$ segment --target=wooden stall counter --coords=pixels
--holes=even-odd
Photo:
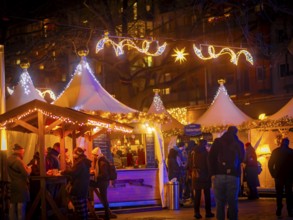
[[[108,189],[108,200],[110,204],[110,207],[118,207],[152,205],[157,205],[161,204],[159,189],[159,179],[158,174],[159,170],[156,168],[129,168],[124,169],[117,169],[117,180],[113,181],[112,185]],[[100,208],[102,206],[97,196],[95,194],[94,198],[95,202],[95,208]]]

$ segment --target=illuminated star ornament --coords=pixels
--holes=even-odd
[[[190,54],[185,52],[185,46],[183,49],[179,50],[178,48],[174,49],[174,51],[175,53],[171,55],[174,57],[175,57],[175,62],[179,61],[180,63],[180,64],[185,61],[186,61],[186,57],[184,57]]]

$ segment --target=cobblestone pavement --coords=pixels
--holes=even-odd
[[[277,218],[275,215],[276,206],[274,198],[261,198],[258,200],[248,200],[240,197],[239,202],[239,220],[276,220],[280,219],[285,220],[293,219],[288,217],[286,207],[284,200],[284,206],[282,214],[282,217]],[[194,215],[192,205],[189,205],[182,207],[178,210],[171,210],[165,209],[153,211],[141,212],[122,214],[118,214],[116,219],[121,220],[180,220],[189,220],[196,219],[192,216]],[[204,215],[205,215],[204,207],[201,208],[201,213],[203,217],[202,219],[205,219]],[[213,207],[211,211],[215,213],[215,207]],[[208,218],[211,220],[217,218]]]

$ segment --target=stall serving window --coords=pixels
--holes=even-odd
[[[112,148],[111,150],[113,158],[114,165],[118,168],[123,168],[132,167],[141,168],[145,167],[146,163],[145,142],[145,135],[143,134],[128,134],[130,135],[125,135],[113,138],[111,141]]]

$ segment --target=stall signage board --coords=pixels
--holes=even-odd
[[[146,134],[146,157],[147,159],[146,164],[147,162],[146,167],[149,168],[154,168],[156,167],[155,154],[154,140],[154,136],[151,132],[151,134]]]
[[[202,134],[201,129],[201,125],[199,124],[188,124],[190,125],[186,125],[184,128],[184,134],[187,136],[195,136],[200,135]]]
[[[108,135],[106,134],[101,134],[93,140],[93,150],[96,147],[100,147],[100,148],[102,152],[106,157],[108,160],[112,161],[113,159],[111,153],[110,144],[110,140]]]

